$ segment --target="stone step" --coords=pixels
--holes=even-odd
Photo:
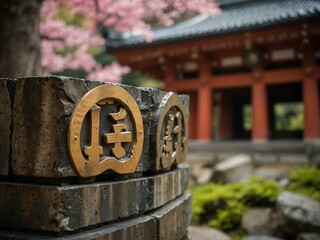
[[[65,235],[55,236],[46,235],[43,233],[32,233],[20,231],[0,230],[0,239],[15,240],[25,240],[29,239],[40,240],[52,240],[56,239],[73,240],[94,240],[92,239],[107,240],[132,239],[139,240],[173,240],[186,239],[188,226],[191,220],[191,197],[189,194],[185,194],[157,209],[140,216],[118,222],[112,223],[75,233]]]
[[[4,182],[0,182],[0,192],[4,193],[0,199],[0,227],[57,232],[73,231],[81,228],[112,221],[138,214],[157,208],[176,198],[186,190],[188,183],[188,169],[186,165],[182,165],[176,170],[165,173],[152,176],[120,181],[110,182],[100,182],[88,184],[77,185],[57,186],[30,184]]]

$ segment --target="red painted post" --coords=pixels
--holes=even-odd
[[[255,81],[252,86],[252,125],[253,123],[252,132],[252,140],[255,141],[265,141],[267,140],[269,136],[268,115],[268,108],[267,91],[265,83],[261,81]]]
[[[304,66],[305,77],[303,80],[303,89],[304,115],[304,140],[313,140],[320,139],[320,123],[319,102],[319,98],[317,77],[315,73],[315,61],[314,54],[312,46],[307,46],[304,52]]]
[[[211,89],[205,86],[201,86],[198,91],[197,112],[197,139],[199,140],[206,141],[210,141],[212,138],[212,112],[213,106],[212,93]]]

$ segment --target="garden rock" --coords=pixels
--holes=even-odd
[[[189,164],[190,181],[190,185],[197,184],[201,184],[208,183],[212,178],[214,170],[213,168],[214,164],[214,161],[211,155],[205,153],[193,154],[189,154],[188,152],[187,161]]]
[[[197,180],[196,178],[197,184],[204,184],[210,182],[212,178],[213,174],[213,169],[211,168],[202,168],[200,171],[200,173],[197,178]]]
[[[284,233],[291,235],[296,235],[302,232],[320,232],[320,202],[313,200],[306,196],[300,194],[287,191],[283,191],[278,197],[277,202],[277,210],[279,214],[281,222],[281,227]]]
[[[215,166],[215,172],[213,178],[213,180],[221,182],[238,182],[247,180],[251,177],[253,169],[253,168],[250,155],[243,154],[239,154],[222,161]]]
[[[251,235],[260,235],[258,234],[272,235],[277,227],[279,223],[278,222],[277,215],[273,209],[271,208],[248,208],[243,215],[241,224],[244,229]]]
[[[192,240],[213,240],[211,239],[218,240],[231,240],[231,238],[223,232],[217,229],[207,227],[199,226],[189,226],[188,229],[189,234]]]

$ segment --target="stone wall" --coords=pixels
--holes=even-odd
[[[16,79],[0,79],[0,191],[2,195],[0,199],[0,239],[165,239],[188,239],[187,228],[191,219],[191,196],[185,193],[188,183],[188,167],[185,163],[188,140],[188,97],[148,88],[141,88],[62,77],[52,76]]]

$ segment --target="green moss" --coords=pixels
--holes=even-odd
[[[274,203],[278,195],[282,189],[278,186],[276,182],[271,180],[265,180],[253,177],[250,181],[244,183],[222,184],[211,183],[191,188],[190,191],[193,195],[193,201],[192,205],[193,209],[193,220],[201,222],[207,222],[209,226],[215,227],[224,230],[229,230],[234,229],[240,225],[242,215],[246,208],[250,206],[256,206],[269,205]]]
[[[279,187],[276,181],[253,177],[248,182],[228,184],[214,183],[210,183],[202,185],[194,186],[189,189],[193,196],[192,206],[193,220],[199,223],[205,223],[212,227],[218,228],[222,230],[227,231],[232,235],[233,239],[239,239],[245,235],[245,230],[241,229],[241,219],[246,208],[256,206],[274,206],[278,196],[283,189]],[[295,168],[290,177],[290,183],[286,190],[292,191],[303,194],[320,201],[320,170],[314,167]]]
[[[298,168],[292,171],[292,172],[290,176],[290,183],[286,190],[288,190],[292,191],[309,196],[309,197],[314,199],[320,201],[320,170],[315,167],[304,167],[302,168]]]
[[[304,167],[293,170],[290,176],[290,180],[296,185],[303,187],[308,187],[320,190],[320,170],[313,166],[314,167]]]
[[[222,230],[232,232],[237,234],[239,232],[243,234],[244,230],[240,228],[241,219],[246,208],[256,206],[274,206],[279,193],[283,190],[276,181],[252,177],[248,182],[236,183],[231,184],[211,183],[192,187],[188,190],[193,194],[192,207],[193,220],[201,223],[205,223],[212,227],[218,228]],[[315,167],[307,167],[303,168],[297,168],[291,173],[289,186],[285,188],[287,190],[297,192],[308,196],[316,200],[320,201],[320,170]]]

